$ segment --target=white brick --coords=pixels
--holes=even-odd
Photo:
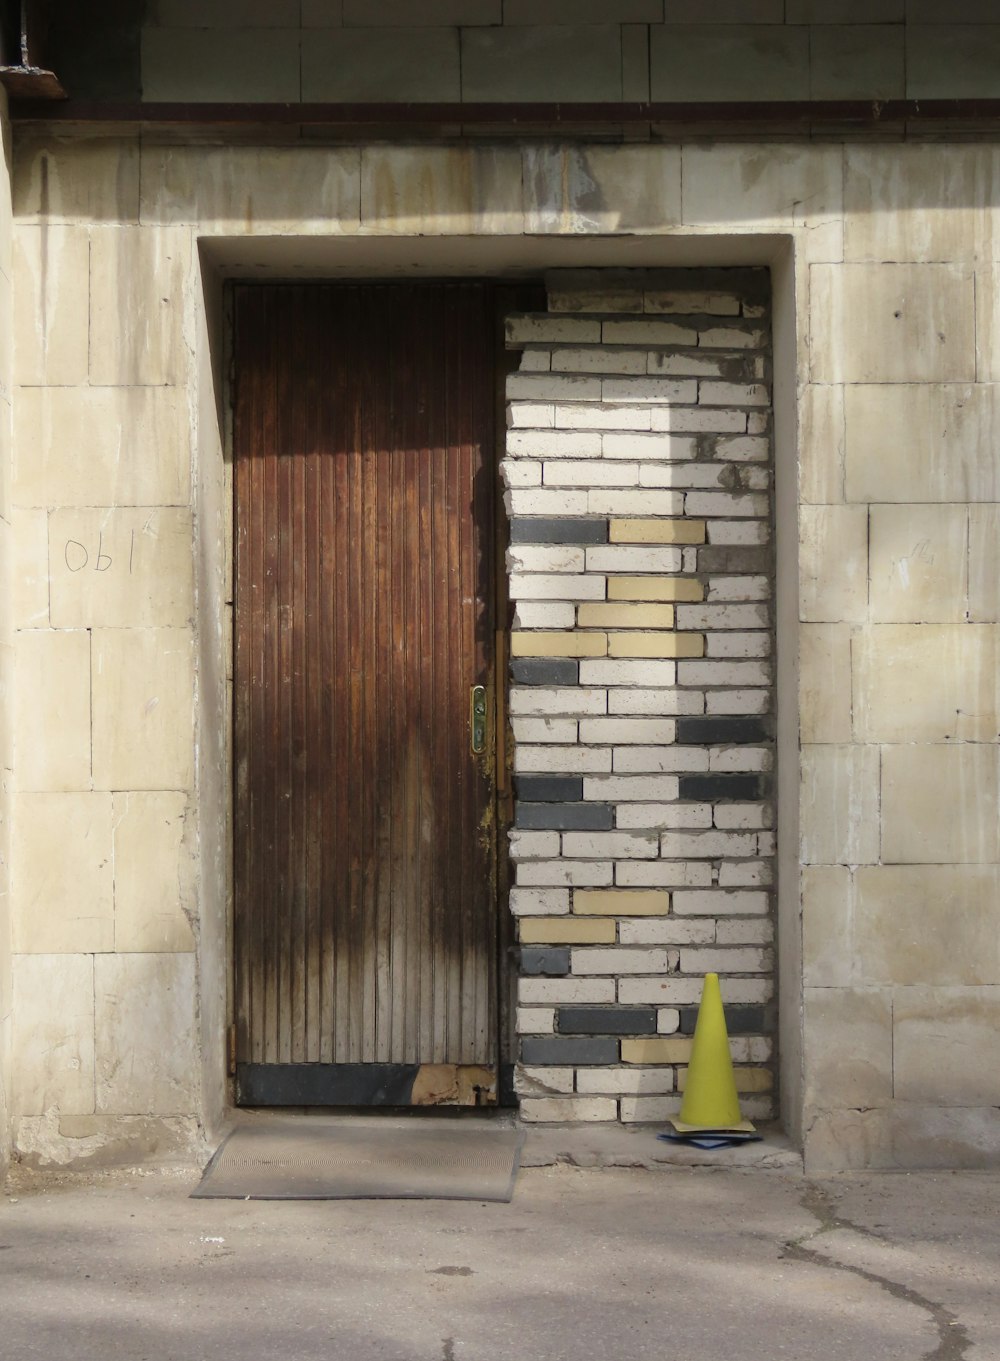
[[[521,600],[516,603],[513,626],[517,629],[571,629],[575,623],[575,605],[571,602],[538,602]]]
[[[735,687],[762,686],[769,684],[770,672],[767,664],[757,661],[681,661],[678,665],[678,682],[683,685],[720,686],[730,685]]]
[[[554,404],[536,403],[521,401],[507,404],[507,428],[545,429],[554,427]]]
[[[673,686],[677,677],[676,664],[672,661],[642,658],[638,659],[587,659],[580,663],[580,682],[584,685],[633,685],[645,687]]]
[[[675,720],[662,718],[598,718],[585,720],[580,724],[579,737],[582,742],[621,744],[632,743],[669,743],[674,741],[676,725]]]
[[[525,399],[541,402],[580,401],[590,400],[599,402],[601,395],[601,380],[597,378],[547,374],[528,374],[516,372],[507,377],[506,392],[508,400]]]
[[[615,463],[599,460],[587,461],[564,460],[550,463],[546,462],[543,469],[543,483],[554,486],[607,487],[629,487],[638,484],[638,464],[625,462]]]
[[[505,339],[508,347],[516,348],[525,343],[536,342],[546,343],[567,342],[585,344],[598,343],[601,339],[601,322],[567,316],[545,315],[510,316],[505,323]]]
[[[592,404],[575,406],[565,405],[557,406],[555,412],[556,425],[562,429],[597,431],[649,431],[651,427],[651,416],[649,407],[620,407],[610,408]]]
[[[629,1067],[631,1068],[579,1069],[577,1075],[577,1088],[579,1092],[635,1095],[642,1093],[671,1093],[674,1089],[674,1073],[672,1068],[651,1068]]]
[[[515,430],[508,432],[506,446],[508,455],[513,458],[562,458],[581,459],[602,456],[602,435],[598,432],[582,432],[558,430]]]
[[[709,754],[709,769],[714,772],[757,772],[768,771],[772,768],[773,762],[771,750],[759,747],[712,748]]]
[[[589,514],[607,516],[654,515],[680,515],[683,511],[683,494],[678,492],[622,491],[592,490],[587,493]]]
[[[654,434],[628,433],[615,434],[607,433],[602,436],[603,453],[606,458],[641,459],[654,459],[660,461],[689,461],[697,457],[697,443],[693,438],[679,437],[674,434],[658,433]]]
[[[682,604],[677,605],[676,615],[678,627],[684,629],[739,629],[766,628],[769,623],[769,610],[766,604]]]
[[[680,1022],[679,1011],[673,1008],[661,1008],[657,1013],[657,1034],[673,1034],[677,1032]]]
[[[712,829],[712,805],[687,803],[659,804],[624,804],[619,807],[616,814],[616,826],[623,828],[633,828]]]
[[[616,344],[648,346],[653,345],[692,346],[698,344],[698,334],[694,329],[661,320],[606,320],[602,327],[602,341],[606,344]]]
[[[613,868],[611,864],[585,861],[572,862],[564,861],[523,861],[516,865],[516,881],[518,886],[536,887],[561,886],[602,887],[610,886],[613,881]]]
[[[532,746],[519,744],[515,751],[514,770],[519,773],[602,773],[609,772],[612,767],[611,748]]]
[[[697,488],[718,488],[726,469],[717,464],[707,463],[684,463],[678,462],[673,464],[647,463],[640,464],[640,483],[645,486],[654,487],[673,487],[678,489]]]
[[[563,574],[546,574],[512,573],[509,579],[509,592],[512,599],[604,600],[605,596],[605,583],[603,578],[595,575],[575,575],[567,572]]]
[[[565,832],[562,836],[562,852],[564,856],[578,858],[617,858],[656,859],[659,851],[657,835],[652,832],[642,836],[622,831],[602,832]]]
[[[613,979],[588,978],[584,979],[570,978],[549,979],[521,977],[518,981],[518,1000],[521,1005],[556,1005],[573,1003],[590,1004],[611,1003],[615,1001],[615,985]]]
[[[510,908],[514,916],[550,915],[561,915],[569,913],[569,890],[553,888],[546,889],[512,888],[510,892]]]
[[[680,949],[680,967],[682,973],[697,973],[716,972],[720,974],[747,973],[761,973],[769,971],[772,966],[770,952],[764,949],[735,947],[726,949],[704,948]]]
[[[647,367],[647,352],[643,350],[612,350],[602,348],[573,348],[557,349],[551,352],[551,367],[553,371],[580,372],[607,374],[645,374]]]
[[[679,832],[668,832],[663,834],[661,842],[661,852],[664,857],[689,858],[709,858],[751,856],[757,853],[757,835],[734,832],[710,831],[708,832],[687,834]]]
[[[583,547],[568,545],[528,545],[516,544],[507,549],[507,565],[510,572],[540,573],[583,573],[585,564]]]
[[[643,918],[620,922],[619,938],[621,945],[672,945],[676,946],[710,944],[716,940],[716,926],[714,922],[699,920],[678,920],[672,916],[665,918]]]
[[[740,349],[761,347],[764,343],[764,333],[758,330],[744,331],[727,327],[717,327],[703,330],[699,335],[698,343],[701,348],[723,348]]]
[[[518,1064],[515,1070],[515,1089],[520,1096],[530,1095],[539,1096],[547,1092],[564,1093],[573,1093],[575,1073],[573,1067],[549,1066],[528,1066]]]
[[[685,499],[685,512],[692,516],[711,517],[764,517],[769,514],[770,506],[769,498],[765,494],[755,493],[741,495],[722,492],[705,492],[697,491],[688,493]]]
[[[768,434],[770,426],[770,416],[768,411],[751,411],[747,413],[747,423],[746,427],[748,434],[755,435]]]
[[[773,870],[771,864],[766,860],[755,859],[742,861],[724,862],[719,866],[718,883],[719,888],[730,888],[770,886],[773,881]]]
[[[555,1033],[555,1009],[551,1007],[516,1007],[516,1031],[518,1035],[547,1034]]]
[[[587,570],[596,572],[675,573],[682,571],[682,562],[680,550],[674,547],[650,547],[623,545],[604,545],[585,548]]]
[[[627,974],[660,974],[677,971],[678,952],[664,949],[628,949],[587,947],[571,949],[571,968],[574,975],[607,974],[615,976]]]
[[[766,544],[770,538],[769,524],[759,520],[736,521],[732,520],[714,520],[708,524],[708,543],[718,545],[752,546]]]
[[[676,776],[611,776],[602,778],[584,777],[584,799],[603,801],[644,801],[675,800],[678,796],[679,785]]]
[[[645,371],[650,375],[712,377],[720,377],[726,361],[721,357],[690,352],[668,353],[654,351],[649,352]]]
[[[681,978],[675,976],[668,978],[623,978],[618,985],[618,1001],[622,1004],[655,1005],[676,1007],[697,1005],[700,1001],[702,980],[693,978]]]
[[[771,590],[770,582],[763,576],[722,576],[709,578],[707,590],[707,598],[710,603],[733,601],[765,601],[770,598]]]
[[[770,442],[765,436],[743,436],[719,439],[715,447],[715,458],[736,462],[766,462],[770,454]]]
[[[558,856],[560,852],[559,837],[558,832],[515,829],[509,830],[509,853],[513,860],[543,860]]]
[[[510,516],[576,516],[586,514],[586,493],[582,491],[519,489],[515,488],[506,491],[504,495],[505,508]]]
[[[636,887],[698,888],[709,886],[712,882],[712,867],[707,861],[698,862],[664,861],[653,862],[621,862],[616,865],[615,884],[621,887]]]
[[[771,805],[758,803],[717,804],[714,810],[715,827],[725,830],[749,830],[772,827],[773,811]]]
[[[771,642],[769,634],[763,632],[755,633],[731,632],[710,634],[706,638],[706,655],[710,658],[757,658],[770,656],[771,651]]]
[[[747,914],[752,915],[765,915],[769,909],[769,896],[766,892],[709,890],[705,891],[692,891],[678,890],[673,897],[674,910],[679,914],[721,916]]]
[[[607,693],[604,689],[527,687],[512,687],[509,696],[509,705],[511,714],[536,715],[562,715],[604,714],[607,706]]]
[[[515,739],[518,743],[576,743],[579,737],[577,721],[573,719],[545,717],[514,717],[511,721]]]
[[[501,463],[500,470],[505,486],[509,488],[521,489],[541,486],[542,466],[540,462],[525,460],[517,462],[506,460]]]
[[[620,1120],[624,1123],[642,1123],[661,1122],[677,1114],[681,1106],[681,1098],[664,1096],[623,1096],[620,1101]]]
[[[729,407],[740,406],[767,407],[770,401],[768,387],[759,384],[745,385],[707,381],[698,384],[698,401],[700,405]]]
[[[519,1113],[521,1119],[530,1123],[542,1123],[549,1122],[564,1123],[615,1121],[619,1112],[615,1098],[595,1096],[586,1097],[576,1096],[568,1097],[536,1098],[523,1097],[520,1102]]]
[[[757,834],[757,853],[761,856],[769,856],[775,854],[776,844],[776,838],[774,833],[769,831],[763,831]]]
[[[734,689],[714,692],[710,691],[704,696],[706,713],[714,715],[726,715],[765,714],[771,709],[771,692],[767,690]]]
[[[614,750],[613,765],[614,773],[652,773],[705,771],[709,769],[708,753],[704,747],[667,746],[656,747],[641,746],[618,748]]]
[[[522,352],[519,366],[520,372],[547,372],[550,368],[550,356],[548,350],[538,350],[526,348]]]
[[[715,925],[717,944],[769,944],[773,941],[774,930],[772,922],[766,918],[741,918],[718,921]]]
[[[748,413],[722,408],[654,408],[652,414],[652,430],[672,430],[675,434],[694,433],[711,433],[724,434],[745,432],[748,427]]]
[[[670,402],[692,406],[698,399],[698,384],[694,381],[675,380],[667,377],[652,377],[636,378],[622,377],[602,379],[602,401],[607,402],[620,402],[627,403],[639,401],[658,402]]]
[[[613,689],[608,692],[608,712],[614,714],[701,714],[704,710],[704,699],[700,693],[673,689]]]

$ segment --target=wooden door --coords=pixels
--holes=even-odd
[[[235,919],[237,1099],[243,1104],[467,1104],[496,1100],[497,991],[496,848],[493,752],[494,694],[494,309],[488,284],[369,284],[239,285],[235,287]],[[473,686],[485,687],[487,730],[481,754],[472,752],[470,699]]]

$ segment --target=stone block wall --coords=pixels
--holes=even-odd
[[[12,999],[10,939],[10,840],[12,765],[13,760],[11,710],[13,694],[14,655],[10,605],[12,580],[10,469],[12,441],[12,387],[11,354],[12,280],[11,141],[6,94],[0,90],[0,278],[0,1180],[8,1161],[10,1150],[10,1110]]]
[[[507,455],[503,467],[510,524],[511,670],[510,710],[515,739],[516,826],[511,836],[521,964],[519,1010],[521,1111],[526,1120],[655,1120],[678,1111],[704,972],[719,972],[729,1012],[737,1080],[749,1115],[772,1115],[774,806],[773,801],[773,675],[769,277],[767,271],[572,272],[548,277],[549,313],[508,319],[507,344],[521,351],[520,369],[509,377]]]

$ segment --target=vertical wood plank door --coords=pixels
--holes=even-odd
[[[495,403],[493,302],[489,285],[464,283],[237,285],[234,290],[235,671],[235,943],[237,1100],[260,1105],[474,1104],[496,1100],[497,975],[493,721]],[[483,753],[471,750],[471,687],[487,690],[487,735]]]

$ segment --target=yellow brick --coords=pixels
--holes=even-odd
[[[605,633],[585,633],[553,631],[521,631],[511,633],[511,655],[518,657],[560,656],[565,657],[604,657],[607,652],[607,638]]]
[[[690,1038],[659,1037],[640,1039],[626,1039],[621,1041],[621,1058],[624,1063],[647,1064],[686,1064],[689,1060],[692,1043]]]
[[[576,943],[612,944],[616,941],[616,924],[613,920],[603,919],[587,920],[562,917],[554,918],[531,917],[521,919],[519,925],[520,941],[527,944]]]
[[[704,520],[686,519],[624,519],[610,521],[609,542],[614,543],[659,543],[700,544],[705,542],[706,528]]]
[[[652,658],[673,657],[703,657],[705,645],[703,635],[692,633],[625,633],[619,632],[610,634],[609,640],[608,655],[612,657]]]
[[[674,624],[674,607],[668,604],[642,604],[590,602],[578,606],[578,626],[584,627],[627,628],[643,629],[652,628],[672,628]]]
[[[665,890],[598,890],[576,889],[573,895],[573,912],[577,914],[591,914],[617,916],[666,916],[670,909],[670,893]]]
[[[737,1091],[746,1094],[769,1092],[773,1085],[773,1076],[769,1069],[734,1067],[734,1075]],[[688,1069],[684,1068],[677,1074],[677,1091],[685,1091]],[[632,1040],[622,1042],[622,1057],[624,1057],[625,1043],[640,1044],[644,1042]],[[688,1059],[678,1061],[687,1063]]]
[[[608,600],[631,600],[700,602],[704,595],[702,584],[694,578],[675,576],[610,576],[608,580]]]

